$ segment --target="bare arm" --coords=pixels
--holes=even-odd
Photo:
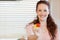
[[[28,39],[29,40],[37,40],[37,36],[35,35],[33,31],[33,26],[35,25],[31,24],[29,25],[27,25],[26,28]]]
[[[55,40],[60,40],[60,31],[58,29],[57,31]]]

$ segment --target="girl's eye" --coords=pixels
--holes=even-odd
[[[44,12],[47,12],[47,10],[44,10]]]
[[[40,9],[39,11],[41,11]]]

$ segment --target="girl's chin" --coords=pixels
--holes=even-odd
[[[46,17],[39,17],[39,20],[44,21],[48,18]]]
[[[41,21],[45,21],[47,19],[45,18],[40,18]]]

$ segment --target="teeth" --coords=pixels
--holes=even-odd
[[[43,17],[45,16],[40,16]]]

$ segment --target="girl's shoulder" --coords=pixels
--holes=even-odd
[[[59,28],[57,28],[56,33],[56,38],[54,39],[59,40],[60,40],[60,32]]]

